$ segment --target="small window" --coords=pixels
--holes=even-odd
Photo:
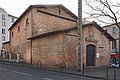
[[[12,23],[14,23],[14,18],[12,18]]]
[[[114,27],[113,28],[113,34],[117,33],[116,32],[116,29],[118,28]]]
[[[4,21],[2,21],[2,26],[5,27],[5,25],[6,25]]]
[[[5,41],[5,36],[2,36],[2,41]]]
[[[29,19],[27,17],[26,22],[26,27],[30,26],[29,25]]]
[[[2,29],[2,34],[5,34],[5,29]]]
[[[18,34],[20,31],[20,26],[18,26]]]
[[[61,8],[59,6],[59,16],[61,13]]]
[[[2,14],[2,20],[5,20],[5,16],[6,15]]]
[[[11,34],[12,38],[14,35],[13,31]]]

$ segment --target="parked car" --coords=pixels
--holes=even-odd
[[[118,68],[119,66],[119,61],[115,58],[113,59],[111,59],[110,62],[110,66],[113,67]]]

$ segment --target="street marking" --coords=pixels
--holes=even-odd
[[[52,80],[54,79],[44,78],[42,79],[47,80]]]
[[[25,73],[16,71],[12,71],[12,72],[25,75],[28,76],[32,76],[32,75]]]
[[[0,68],[0,70],[6,70],[8,69],[2,68]]]

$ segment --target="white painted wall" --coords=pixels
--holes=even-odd
[[[0,54],[2,49],[3,51],[2,47],[2,43],[6,42],[7,41],[9,41],[9,31],[8,30],[11,26],[13,24],[12,19],[13,17],[15,22],[16,19],[17,21],[17,18],[8,14],[7,13],[3,8],[0,8]],[[5,16],[5,20],[2,20],[2,14],[6,15]],[[5,29],[5,34],[2,34],[2,29]],[[5,26],[2,26],[2,21],[6,22],[5,23]],[[2,36],[5,36],[5,41],[4,41],[2,40]]]

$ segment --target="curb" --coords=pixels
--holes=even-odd
[[[99,77],[87,75],[79,74],[72,73],[68,72],[64,72],[52,70],[44,69],[40,69],[42,70],[55,72],[67,74],[79,76],[87,77],[97,79],[108,80],[105,78]]]

